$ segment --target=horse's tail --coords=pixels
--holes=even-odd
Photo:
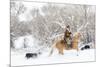
[[[51,56],[53,52],[53,48],[52,47],[49,55],[50,56]]]
[[[53,53],[53,49],[54,50],[55,45],[56,44],[52,45],[49,55],[50,57]]]

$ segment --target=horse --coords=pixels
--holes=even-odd
[[[64,50],[69,50],[73,49],[77,50],[77,56],[78,54],[78,50],[79,52],[78,45],[80,38],[80,33],[76,32],[78,33],[75,33],[75,34],[72,38],[71,48],[68,48],[68,47],[63,39],[56,41],[52,46],[52,48],[50,52],[49,56],[53,53],[53,49],[56,48],[57,48],[57,49],[59,53],[59,54],[63,55],[64,54]]]

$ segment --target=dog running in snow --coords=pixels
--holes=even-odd
[[[85,46],[81,48],[81,50],[90,49],[90,46],[89,45],[85,45]]]
[[[31,58],[37,58],[40,53],[41,55],[41,52],[37,53],[26,53],[25,57],[28,59]]]

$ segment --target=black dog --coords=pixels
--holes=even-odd
[[[26,53],[25,57],[28,59],[31,58],[37,58],[39,54],[40,55],[43,53],[39,52],[37,53]]]
[[[85,45],[85,46],[81,48],[81,50],[88,49],[90,49],[90,46],[89,45]]]
[[[26,56],[25,56],[27,59],[32,58],[36,58],[38,56],[37,53],[26,53]]]

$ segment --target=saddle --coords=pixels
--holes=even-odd
[[[66,47],[71,48],[72,46],[72,40],[68,38],[67,41],[65,38],[64,40]]]
[[[66,30],[64,37],[64,41],[66,45],[67,46],[69,47],[67,48],[71,48],[72,47],[72,43],[71,32],[67,31]]]

